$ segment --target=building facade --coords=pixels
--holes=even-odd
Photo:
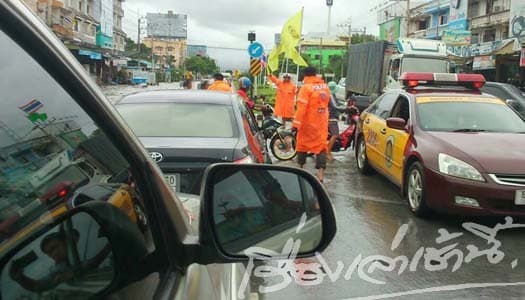
[[[176,67],[181,67],[184,60],[186,56],[186,41],[182,39],[172,40],[150,37],[143,38],[143,42],[146,47],[151,48],[153,53],[156,57],[156,63],[170,64]]]
[[[65,44],[94,79],[100,82],[107,82],[112,80],[112,74],[117,73],[112,59],[120,59],[125,47],[126,34],[122,30],[122,20],[124,13],[122,6],[123,0],[24,0],[29,7],[42,19]]]

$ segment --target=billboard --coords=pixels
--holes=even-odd
[[[187,45],[187,57],[198,56],[196,55],[203,56],[207,56],[207,46],[203,45]]]
[[[517,38],[521,41],[525,41],[525,0],[511,0],[510,6],[509,29],[509,36]]]
[[[396,18],[382,24],[380,24],[380,32],[379,36],[380,40],[386,40],[390,42],[395,42],[400,36],[400,18]]]
[[[469,45],[471,42],[471,31],[463,30],[445,30],[442,34],[441,40],[447,44],[447,46],[458,46]]]
[[[454,22],[459,23],[463,23],[466,25],[467,14],[468,6],[468,1],[466,0],[450,0],[449,24],[452,23],[454,24]],[[459,28],[457,29],[465,30],[466,28],[467,27],[463,28]]]
[[[484,70],[495,69],[496,64],[496,60],[494,55],[489,55],[491,56],[480,56],[474,57],[473,66],[473,70]]]
[[[156,13],[148,13],[146,17],[147,21],[147,34],[149,37],[164,38],[178,38],[187,39],[187,15],[183,14],[174,14],[170,11],[168,11],[168,14]]]

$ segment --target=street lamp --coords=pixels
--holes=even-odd
[[[328,37],[330,34],[331,18],[331,9],[333,5],[333,0],[326,0],[326,4],[328,7],[328,18],[327,31]]]

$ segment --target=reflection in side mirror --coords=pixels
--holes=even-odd
[[[326,193],[319,185],[315,186],[313,176],[301,170],[272,166],[240,166],[224,165],[209,174],[206,182],[211,185],[207,198],[211,197],[212,210],[210,223],[214,226],[215,238],[223,251],[227,254],[233,256],[241,255],[246,250],[251,247],[261,247],[270,251],[280,252],[288,239],[300,240],[299,254],[313,252],[320,246],[323,235],[323,229],[320,206],[320,197],[327,199]]]
[[[406,122],[404,119],[395,117],[391,117],[393,118],[388,118],[386,121],[387,127],[394,129],[401,130],[405,130]]]
[[[87,213],[82,212],[75,214],[43,233],[17,252],[3,267],[1,275],[1,286],[10,288],[2,288],[1,299],[25,299],[56,298],[71,299],[90,298],[104,290],[111,285],[115,276],[114,258],[110,242],[105,233],[95,219]]]

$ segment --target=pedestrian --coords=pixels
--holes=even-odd
[[[335,91],[337,83],[333,81],[329,81],[328,85],[331,95],[329,105],[329,119],[328,130],[330,138],[328,143],[327,150],[327,158],[330,162],[334,160],[333,155],[331,154],[333,146],[339,136],[339,128],[338,124],[339,118],[339,112],[337,108],[336,102]]]
[[[248,90],[249,90],[251,86],[251,82],[249,78],[245,77],[242,77],[238,79],[239,84],[239,88],[237,92],[238,94],[244,101],[249,108],[253,110],[255,105],[255,102],[249,98],[248,94]]]
[[[282,119],[284,125],[286,128],[286,121],[293,121],[294,111],[294,105],[297,89],[296,85],[292,82],[290,74],[284,74],[283,79],[284,80],[280,80],[272,74],[267,77],[277,86],[277,93],[276,97],[274,114]]]
[[[303,85],[299,92],[297,102],[297,110],[293,122],[293,126],[292,130],[297,132],[297,143],[296,148],[299,166],[303,168],[306,161],[307,153],[312,153],[316,155],[316,161],[317,177],[322,183],[324,179],[324,172],[326,168],[326,161],[328,129],[328,120],[329,118],[328,107],[330,100],[330,91],[326,83],[320,78],[316,76],[316,69],[313,67],[307,67],[304,71],[304,76]]]
[[[191,71],[187,70],[185,73],[185,77],[184,86],[185,89],[191,89],[192,87],[192,85],[193,75]]]
[[[213,75],[214,81],[208,88],[208,90],[222,91],[225,92],[232,92],[232,88],[231,87],[228,83],[224,81],[224,77],[221,73],[217,73]]]

